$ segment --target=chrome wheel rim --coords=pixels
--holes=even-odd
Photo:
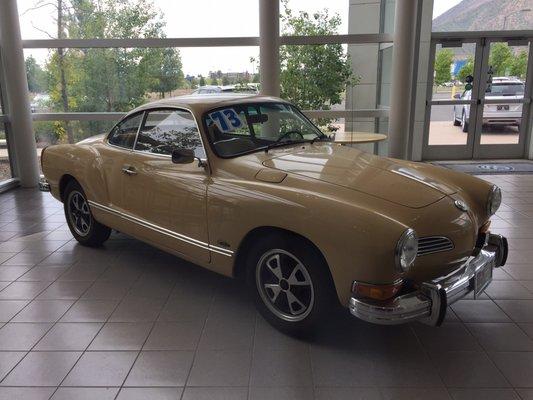
[[[260,259],[256,267],[256,285],[262,300],[269,310],[279,318],[291,322],[296,322],[305,319],[313,309],[314,301],[314,290],[312,281],[308,271],[303,263],[296,257],[287,251],[280,249],[272,249],[265,253]]]
[[[88,204],[84,196],[78,191],[74,190],[70,192],[67,201],[68,218],[70,219],[71,226],[78,235],[85,236],[89,233],[92,223],[92,218]]]

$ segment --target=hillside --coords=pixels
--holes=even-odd
[[[463,1],[440,16],[433,20],[433,32],[448,31],[484,31],[503,30],[505,16],[513,13],[517,13],[508,17],[505,29],[519,30],[520,29],[533,29],[533,5],[533,0],[463,0]],[[532,11],[528,12],[517,12],[524,9],[531,9]]]

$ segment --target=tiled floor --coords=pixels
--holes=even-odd
[[[464,300],[454,304],[445,323],[440,329],[418,324],[395,327],[379,327],[358,321],[344,314],[323,328],[311,343],[287,337],[274,330],[259,317],[239,284],[196,267],[122,235],[114,235],[102,249],[82,248],[73,240],[66,226],[61,205],[48,194],[20,189],[0,195],[0,399],[311,399],[525,399],[533,399],[533,222],[533,175],[489,177],[504,189],[504,203],[493,222],[493,231],[505,234],[510,240],[511,253],[508,264],[496,273],[495,279],[482,300]]]

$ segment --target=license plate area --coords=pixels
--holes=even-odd
[[[509,105],[497,105],[497,110],[500,111],[509,111]]]
[[[487,263],[485,266],[477,271],[476,272],[473,279],[474,291],[474,298],[478,298],[488,286],[492,280],[493,272],[492,263]]]

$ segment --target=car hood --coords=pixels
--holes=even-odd
[[[294,152],[276,155],[262,162],[267,167],[315,179],[332,184],[348,188],[401,205],[413,208],[422,208],[456,192],[456,188],[439,180],[431,166],[426,169],[423,164],[413,163],[375,156],[350,147],[331,144],[315,144],[297,148]]]

